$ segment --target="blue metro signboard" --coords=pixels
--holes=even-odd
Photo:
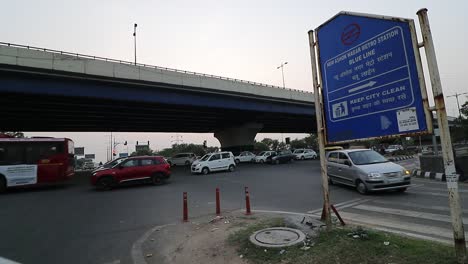
[[[321,26],[317,30],[317,36],[322,84],[322,92],[324,107],[327,143],[332,143],[384,136],[400,135],[412,133],[424,132],[428,131],[422,97],[422,90],[419,82],[418,71],[410,26],[411,20],[386,18],[342,12]]]

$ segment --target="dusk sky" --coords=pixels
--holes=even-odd
[[[133,61],[133,24],[137,22],[137,50],[138,62],[148,64],[217,75],[282,86],[281,71],[276,68],[283,62],[288,62],[284,69],[286,87],[301,90],[312,91],[312,85],[307,31],[315,28],[342,10],[386,15],[415,19],[419,35],[419,25],[416,13],[420,8],[427,7],[431,26],[445,95],[467,92],[468,74],[468,56],[466,50],[468,39],[467,1],[410,1],[406,0],[382,1],[346,1],[342,0],[314,1],[297,0],[283,1],[262,0],[256,1],[239,0],[233,1],[187,1],[175,0],[171,1],[83,0],[77,1],[65,0],[3,1],[0,19],[0,41],[112,58]],[[73,139],[76,146],[84,146],[87,153],[97,153],[97,162],[106,160],[106,137],[109,133],[27,133],[28,136],[35,135],[65,136]],[[152,149],[161,149],[170,146],[175,133],[117,133],[117,141],[129,141],[129,150],[133,151],[135,141],[151,141]],[[184,142],[201,144],[206,139],[210,145],[219,145],[219,141],[210,134],[186,134],[181,134]],[[448,115],[458,116],[455,97],[446,98]],[[268,137],[281,139],[281,134],[258,134],[257,140]],[[306,136],[304,134],[284,134],[293,138]],[[468,98],[464,95],[459,98],[462,105]],[[126,148],[119,147],[118,152],[124,152]]]

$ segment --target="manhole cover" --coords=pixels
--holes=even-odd
[[[273,228],[269,228],[261,230],[256,232],[250,236],[250,241],[256,245],[263,247],[276,248],[292,246],[302,242],[305,240],[305,234],[301,231],[296,229],[281,227],[277,227]]]

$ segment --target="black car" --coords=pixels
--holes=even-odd
[[[274,153],[270,156],[267,158],[267,162],[273,164],[285,163],[293,161],[295,159],[295,155],[290,151],[289,150],[285,150],[283,151],[279,151]]]

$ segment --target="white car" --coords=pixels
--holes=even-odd
[[[191,170],[192,173],[200,173],[205,175],[211,172],[228,170],[228,171],[232,172],[235,170],[236,166],[232,152],[218,152],[214,153],[210,153],[205,155],[200,159],[192,163]]]
[[[247,151],[243,152],[242,152],[237,156],[235,156],[235,163],[237,164],[243,162],[253,162],[256,156],[256,155],[251,152]]]
[[[264,151],[260,153],[255,157],[255,163],[265,163],[267,158],[272,155],[277,153],[274,151]]]
[[[193,153],[179,153],[168,159],[167,160],[167,161],[171,166],[182,165],[188,166],[192,164],[196,159],[196,155]]]
[[[388,148],[385,149],[385,153],[391,153],[395,152],[399,150],[403,150],[403,146],[399,145],[389,145]]]
[[[295,149],[293,153],[296,157],[297,160],[314,159],[318,158],[317,157],[317,153],[314,150],[310,149]]]

